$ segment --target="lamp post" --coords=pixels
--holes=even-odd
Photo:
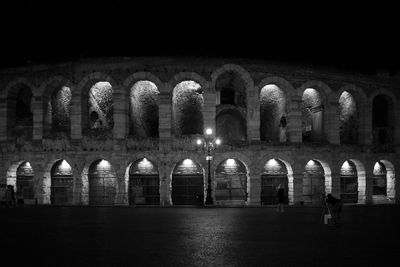
[[[208,173],[206,199],[205,204],[207,205],[211,205],[213,204],[211,183],[211,169],[212,153],[217,147],[217,146],[221,144],[221,140],[212,136],[212,129],[208,128],[206,130],[206,134],[203,139],[197,139],[197,145],[199,146],[203,145],[203,150],[206,154],[206,159],[208,163]]]

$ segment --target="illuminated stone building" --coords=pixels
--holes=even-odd
[[[399,196],[395,173],[400,167],[397,145],[400,141],[399,80],[397,76],[342,73],[336,70],[325,70],[235,59],[159,58],[118,58],[114,59],[98,59],[49,65],[34,65],[0,70],[0,187],[10,184],[24,196],[26,203],[65,205],[129,205],[134,203],[146,205],[172,205],[195,204],[206,195],[208,173],[206,157],[202,149],[196,145],[196,139],[203,136],[205,129],[210,128],[223,142],[213,153],[211,164],[211,186],[214,205],[259,205],[275,203],[276,187],[280,184],[286,188],[289,205],[319,205],[322,193],[331,193],[349,203],[368,204],[397,203]]]

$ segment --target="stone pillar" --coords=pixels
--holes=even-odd
[[[331,186],[330,193],[334,196],[338,198],[340,198],[341,190],[340,172],[336,172],[336,168],[335,170],[332,170],[331,177]],[[329,193],[329,190],[325,192],[328,193]]]
[[[248,200],[247,204],[252,205],[260,205],[261,203],[261,197],[260,199],[261,191],[261,174],[257,173],[251,173],[249,176],[249,193]]]
[[[167,170],[163,169],[159,169],[160,181],[160,187],[159,191],[160,195],[160,205],[163,206],[168,206],[172,204],[171,199],[171,187],[170,189],[171,181],[171,177],[166,173],[168,173]],[[165,167],[167,165],[164,165],[164,169]]]
[[[7,102],[7,98],[0,98],[0,141],[4,141],[7,140]]]
[[[32,139],[35,140],[41,140],[43,135],[43,110],[42,97],[38,96],[34,96],[33,99],[32,107],[33,115],[33,134]]]
[[[336,101],[330,101],[328,106],[325,111],[324,121],[325,121],[324,125],[325,129],[326,139],[329,143],[334,144],[340,144],[340,134],[339,127],[340,123],[339,118],[339,103]]]
[[[293,204],[296,205],[303,203],[303,185],[304,167],[305,165],[300,162],[295,162],[293,165]]]
[[[81,111],[82,109],[81,104],[82,106],[81,96],[80,92],[78,92],[73,94],[71,101],[71,111],[70,115],[71,131],[71,139],[81,139],[82,137],[82,120]]]
[[[302,104],[302,98],[299,96],[292,96],[291,100],[288,104],[289,106],[288,110],[289,110],[287,118],[287,129],[289,142],[294,143],[301,143],[302,141],[302,114],[301,110]]]
[[[205,88],[203,96],[204,97],[203,116],[203,121],[204,123],[203,128],[211,128],[215,134],[216,132],[216,96],[215,91],[214,91],[210,88]]]
[[[114,124],[113,133],[113,138],[116,139],[124,139],[127,135],[127,113],[128,115],[127,102],[128,102],[125,96],[122,86],[119,87],[115,88],[114,87],[113,99],[114,107],[113,105],[114,110],[113,115]]]
[[[369,168],[371,169],[366,169],[366,178],[365,199],[365,203],[368,204],[373,204],[373,197],[372,199],[373,191],[373,168]],[[368,166],[370,165],[365,165]]]
[[[247,133],[248,141],[259,141],[260,139],[260,105],[257,92],[258,92],[258,87],[253,88],[255,89],[249,91],[247,95]]]
[[[159,139],[160,143],[164,143],[170,141],[171,137],[171,126],[172,112],[172,102],[171,95],[167,92],[160,92],[159,97]]]
[[[359,113],[360,111],[359,131],[359,143],[361,144],[368,145],[372,144],[372,106],[365,104],[360,107]]]
[[[114,163],[113,166],[115,171],[117,184],[116,195],[114,204],[117,205],[121,205],[126,206],[124,205],[129,205],[127,187],[128,187],[125,175],[126,174],[126,170],[124,165],[121,164],[124,163],[123,157],[116,161],[122,163]]]
[[[43,179],[44,175],[43,166],[39,165],[35,165],[37,166],[34,166],[34,200],[31,202],[27,203],[25,199],[25,203],[27,204],[50,204],[50,196],[46,196],[46,190],[48,189],[50,192],[50,188],[44,188],[46,187],[50,187],[50,184],[47,185],[43,184]]]

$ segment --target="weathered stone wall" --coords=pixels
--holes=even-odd
[[[100,159],[109,160],[115,173],[116,185],[115,204],[128,204],[126,192],[126,177],[128,166],[133,162],[144,157],[156,164],[160,178],[160,203],[171,204],[171,174],[176,163],[188,157],[200,164],[207,172],[207,164],[204,153],[195,146],[195,136],[183,136],[176,138],[171,134],[175,126],[173,122],[173,88],[182,81],[194,81],[202,87],[203,106],[201,110],[204,128],[219,129],[216,121],[217,111],[217,80],[226,73],[235,73],[235,83],[240,85],[240,92],[246,94],[240,107],[245,111],[236,111],[245,115],[247,140],[239,144],[222,145],[215,153],[211,169],[215,170],[219,163],[229,158],[236,158],[247,166],[248,190],[249,194],[247,204],[260,204],[260,188],[262,168],[272,158],[280,159],[290,166],[292,178],[289,188],[291,203],[298,204],[303,201],[303,182],[305,167],[308,161],[314,159],[325,168],[325,190],[339,197],[340,191],[340,169],[344,161],[351,159],[357,162],[359,175],[365,175],[365,181],[359,183],[360,187],[365,186],[365,204],[375,201],[372,195],[373,165],[379,160],[390,166],[387,179],[392,180],[389,197],[377,201],[389,203],[399,199],[399,192],[395,172],[400,166],[397,146],[400,139],[399,109],[397,104],[399,79],[356,75],[291,66],[274,65],[236,60],[186,60],[140,58],[81,62],[46,66],[34,66],[0,70],[0,183],[4,185],[16,177],[16,170],[21,162],[29,161],[34,171],[35,196],[39,203],[49,204],[48,179],[52,164],[63,158],[71,165],[73,174],[74,204],[88,204],[88,169],[93,162]],[[129,138],[129,93],[135,81],[147,80],[153,82],[160,93],[158,97],[158,126],[159,137],[136,141]],[[113,134],[101,140],[85,135],[82,117],[85,103],[82,99],[83,90],[88,90],[99,81],[109,82],[113,90]],[[260,90],[267,84],[275,84],[284,92],[286,99],[288,142],[283,144],[278,141],[268,142],[260,141]],[[72,93],[70,118],[71,130],[69,138],[53,139],[43,137],[44,117],[43,99],[47,86],[69,86]],[[302,143],[302,95],[306,88],[315,88],[324,94],[324,122],[325,143]],[[27,86],[32,92],[33,131],[31,140],[14,141],[8,132],[12,126],[8,99],[19,86]],[[374,97],[380,94],[387,95],[393,102],[393,111],[390,120],[394,128],[395,138],[390,145],[372,145],[372,104]],[[340,126],[339,97],[344,90],[349,91],[357,103],[359,144],[340,145]]]

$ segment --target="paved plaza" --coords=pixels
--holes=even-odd
[[[187,207],[162,208],[144,207],[68,207],[34,206],[19,208],[0,209],[0,224],[2,231],[0,238],[2,263],[11,262],[18,266],[205,266],[381,266],[397,259],[400,254],[400,206],[396,205],[387,206],[345,206],[342,215],[342,224],[338,227],[324,225],[321,221],[321,209],[316,207],[287,207],[285,213],[276,213],[274,208],[268,207],[249,208]]]

